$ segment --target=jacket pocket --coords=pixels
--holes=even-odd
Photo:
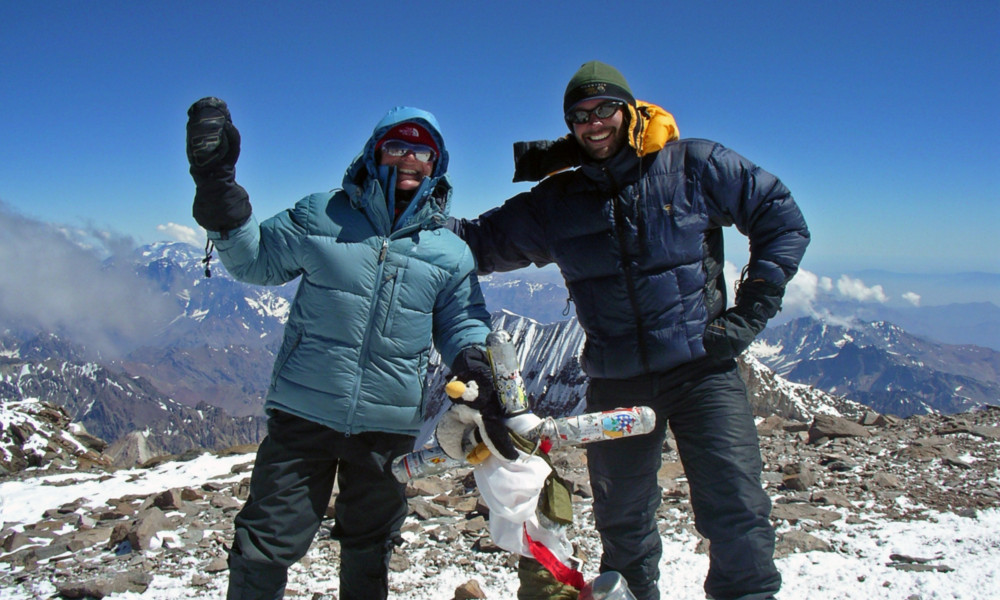
[[[426,414],[428,394],[427,396],[428,370],[430,350],[428,350],[420,353],[418,357],[417,372],[420,376],[420,396],[419,413],[422,421],[430,417]],[[444,368],[443,366],[438,368]]]
[[[399,302],[399,297],[402,286],[402,282],[404,270],[398,269],[391,273],[387,273],[385,277],[384,286],[388,288],[386,311],[385,318],[382,329],[383,335],[391,338],[393,320],[396,314],[400,309]]]
[[[280,373],[294,352],[299,346],[302,340],[303,334],[301,331],[296,331],[295,335],[285,340],[276,358],[272,373],[270,387],[276,389],[277,380]]]

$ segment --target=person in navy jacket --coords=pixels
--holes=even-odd
[[[774,532],[769,520],[770,502],[761,485],[762,461],[753,417],[735,360],[779,309],[786,284],[795,274],[810,238],[805,221],[789,191],[775,176],[712,140],[679,139],[672,116],[657,106],[636,100],[619,70],[594,60],[581,66],[565,89],[563,113],[571,134],[558,140],[515,144],[515,180],[542,181],[474,220],[451,220],[448,225],[472,247],[480,274],[556,263],[561,272],[587,340],[580,361],[589,377],[587,412],[641,404],[655,409],[658,423],[653,434],[589,445],[587,451],[595,519],[604,546],[600,569],[622,572],[637,600],[657,600],[661,543],[655,515],[661,500],[657,477],[667,425],[671,428],[688,479],[697,530],[710,541],[710,565],[704,588],[711,599],[769,598],[780,589],[780,576],[773,562]],[[735,305],[727,309],[722,229],[732,225],[749,238],[750,256],[736,291]]]

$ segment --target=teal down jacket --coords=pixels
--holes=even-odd
[[[376,431],[416,435],[424,418],[425,380],[433,342],[442,357],[443,364],[450,365],[464,347],[484,346],[490,319],[475,272],[475,262],[465,242],[443,227],[452,191],[445,175],[448,158],[436,119],[428,112],[401,106],[387,113],[345,175],[341,189],[310,195],[291,208],[258,224],[256,218],[225,234],[209,233],[229,274],[244,282],[275,286],[301,277],[273,370],[265,408],[287,412],[349,434]],[[401,122],[418,122],[434,135],[441,152],[431,176],[426,178],[407,209],[393,228],[384,189],[394,187],[395,171],[376,167],[374,145],[387,130]]]

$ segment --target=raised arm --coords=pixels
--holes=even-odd
[[[295,211],[286,211],[260,225],[253,217],[248,192],[235,181],[235,166],[240,153],[241,137],[233,122],[227,103],[215,97],[206,97],[195,102],[188,111],[186,151],[196,189],[192,212],[195,219],[208,233],[208,238],[219,251],[222,262],[233,277],[250,283],[276,285],[289,281],[299,275],[296,246],[302,230],[295,218]]]
[[[474,220],[449,218],[447,226],[468,244],[476,260],[477,274],[517,270],[533,264],[540,267],[552,262],[545,243],[544,224],[533,206],[533,191],[528,191],[513,197],[500,206],[484,213]]]

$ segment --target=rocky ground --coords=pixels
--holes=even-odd
[[[1000,407],[949,416],[931,415],[902,420],[871,414],[856,420],[819,416],[810,424],[771,417],[758,423],[765,465],[763,482],[774,503],[772,518],[779,533],[777,554],[781,557],[803,552],[845,553],[833,530],[845,522],[918,521],[944,513],[974,518],[982,511],[1000,507]],[[202,483],[111,499],[99,506],[69,496],[31,522],[5,524],[0,537],[0,585],[8,598],[221,597],[226,581],[225,549],[231,541],[231,520],[246,496],[253,448],[236,448],[217,456],[233,462],[227,473]],[[455,591],[454,598],[489,597],[482,589],[500,589],[491,598],[511,597],[516,558],[492,545],[487,528],[488,510],[479,498],[468,469],[414,482],[409,488],[411,512],[404,533],[407,543],[393,556],[391,582],[395,598],[415,598],[445,571],[459,567],[469,574],[467,583]],[[287,598],[336,599],[339,546],[321,529],[308,556],[291,569]],[[708,545],[694,531],[683,470],[669,439],[660,476],[664,499],[659,511],[662,536],[691,538],[693,552],[705,553]],[[574,484],[577,520],[571,536],[588,562],[584,573],[594,574],[600,546],[593,528],[584,452],[578,449],[553,450],[556,468]],[[48,467],[6,474],[0,482],[62,474],[50,493],[74,489],[73,467],[82,476],[111,479],[114,471],[91,453],[85,461],[62,460]],[[955,567],[944,556],[892,555],[895,569],[946,573]],[[145,470],[161,469],[170,464],[163,459],[146,464]],[[193,455],[169,458],[175,462],[195,459]]]

